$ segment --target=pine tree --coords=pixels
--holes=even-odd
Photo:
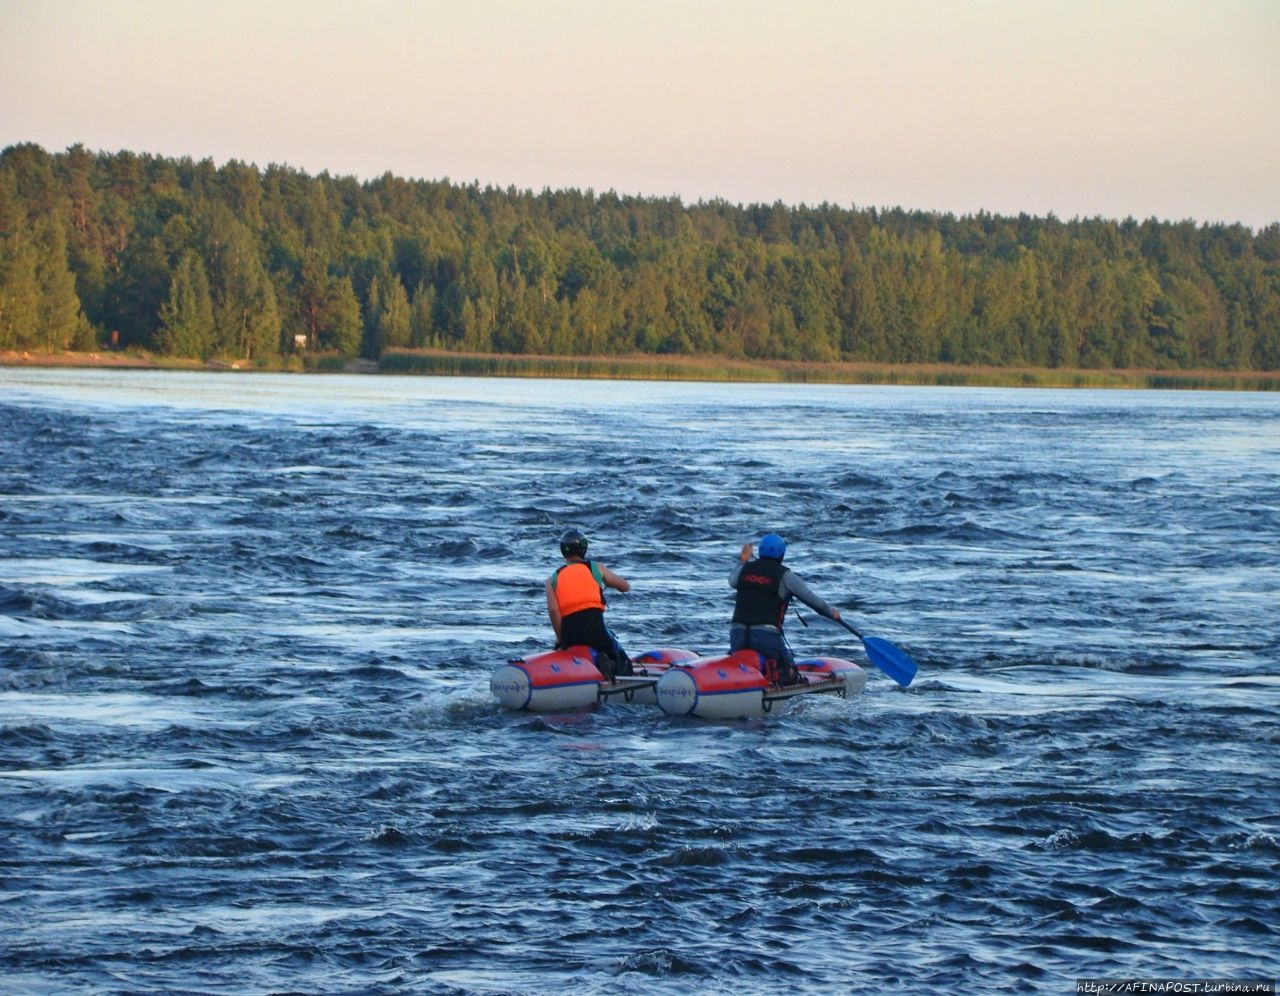
[[[433,285],[423,282],[418,285],[412,299],[410,318],[410,344],[415,348],[423,348],[440,344],[434,317],[436,294]]]
[[[0,349],[17,350],[40,349],[39,322],[40,296],[37,275],[37,254],[34,247],[16,235],[8,234],[0,237]]]
[[[353,358],[359,354],[362,338],[362,325],[359,304],[349,277],[332,279],[326,293],[323,324],[319,332],[320,338],[319,342],[320,348],[334,351],[345,358]]]
[[[382,306],[377,325],[377,350],[379,354],[388,349],[406,348],[409,344],[411,329],[409,298],[398,276],[392,275],[387,280],[381,296]]]
[[[157,344],[164,353],[180,357],[207,358],[212,354],[215,344],[213,306],[206,269],[196,252],[189,250],[182,257],[174,273],[169,296],[160,312],[161,325]]]
[[[255,239],[244,225],[229,215],[221,214],[214,222],[215,260],[210,275],[216,329],[215,352],[248,360],[275,355],[278,351],[281,325],[274,288],[261,263]]]

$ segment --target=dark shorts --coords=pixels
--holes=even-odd
[[[608,677],[612,678],[612,673],[631,674],[630,658],[604,622],[604,612],[598,609],[588,609],[565,616],[561,622],[561,646],[585,645],[610,658],[613,665],[602,669]]]
[[[773,670],[766,664],[764,670],[778,684],[792,684],[796,679],[793,656],[781,633],[771,629],[734,626],[730,631],[730,652],[745,649],[757,650],[767,661],[777,662]]]
[[[730,652],[742,649],[755,649],[767,658],[782,662],[793,663],[792,655],[781,633],[770,629],[760,628],[750,628],[735,626],[730,629]]]

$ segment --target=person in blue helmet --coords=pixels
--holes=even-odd
[[[788,606],[795,597],[821,615],[838,622],[841,614],[812,591],[804,581],[782,563],[787,548],[785,540],[774,532],[761,537],[758,556],[753,560],[753,544],[743,544],[738,562],[730,573],[729,584],[737,591],[730,630],[730,652],[753,648],[766,658],[766,673],[775,685],[794,684],[797,679],[794,657],[784,637],[783,626]]]

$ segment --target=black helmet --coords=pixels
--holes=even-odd
[[[559,539],[560,550],[565,557],[572,556],[584,557],[588,548],[588,541],[586,537],[579,529],[569,529],[562,533]]]

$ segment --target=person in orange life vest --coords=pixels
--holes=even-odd
[[[753,544],[743,544],[738,562],[730,573],[729,584],[737,591],[730,631],[730,652],[752,648],[766,657],[766,674],[771,661],[777,669],[776,684],[791,684],[798,680],[793,655],[784,637],[783,626],[788,606],[793,598],[797,598],[822,616],[839,621],[840,613],[818,596],[793,572],[782,564],[787,544],[778,534],[770,533],[761,538],[758,559],[752,559]]]
[[[557,638],[557,649],[582,644],[597,650],[597,666],[605,677],[612,680],[617,674],[632,674],[632,662],[605,622],[604,587],[626,593],[630,588],[629,582],[611,570],[586,558],[588,542],[584,534],[575,528],[561,534],[559,544],[566,563],[550,576],[545,583],[548,614]]]

